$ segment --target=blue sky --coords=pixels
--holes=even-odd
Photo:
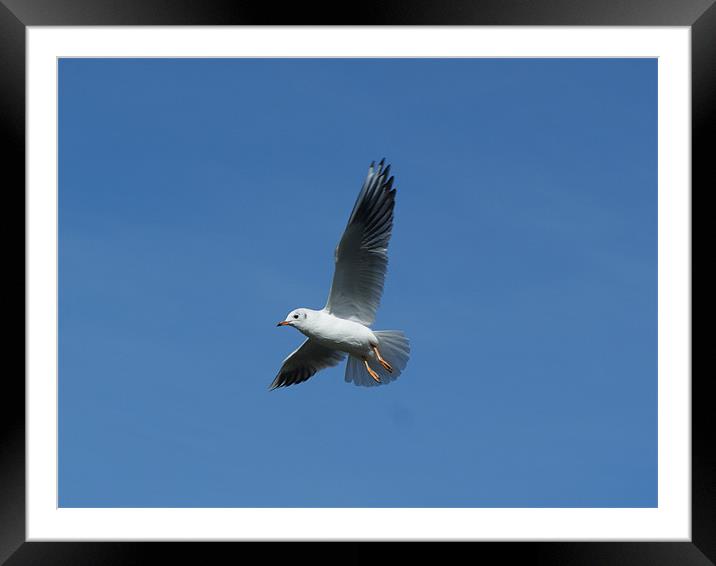
[[[648,507],[657,505],[657,62],[645,59],[483,60],[148,60],[64,59],[59,62],[59,493],[61,507]],[[398,193],[388,275],[375,329],[403,329],[411,339],[412,357],[399,381],[381,388],[359,388],[343,382],[344,364],[320,373],[304,384],[271,392],[267,389],[285,356],[304,339],[296,330],[274,326],[294,307],[323,307],[333,271],[332,255],[370,162],[383,156],[392,164]]]

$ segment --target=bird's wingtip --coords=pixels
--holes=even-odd
[[[390,164],[386,165],[386,159],[384,156],[378,163],[377,168],[375,161],[371,161],[369,169],[369,174],[376,173],[379,175],[383,175],[387,177],[390,170]]]

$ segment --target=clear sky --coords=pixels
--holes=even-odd
[[[64,59],[59,63],[59,506],[74,507],[656,507],[657,503],[657,60],[469,60],[146,60]],[[360,388],[343,382],[345,364],[321,372],[304,384],[268,392],[283,358],[304,339],[295,329],[275,327],[295,307],[322,308],[333,272],[333,253],[370,162],[384,157],[392,164],[398,193],[388,275],[375,329],[403,329],[411,339],[412,357],[404,374],[388,387]]]

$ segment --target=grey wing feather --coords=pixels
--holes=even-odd
[[[270,386],[271,390],[280,387],[284,387],[305,381],[322,369],[334,366],[341,362],[346,354],[326,347],[308,338],[303,344],[288,356],[284,361],[276,377]]]
[[[379,163],[377,168],[372,164],[358,196],[343,235],[335,251],[335,271],[331,288],[325,310],[338,317],[356,321],[369,326],[374,322],[376,312],[381,300],[388,260],[387,249],[392,230],[396,191],[392,187],[394,178],[389,176],[390,166],[384,166],[384,160]]]

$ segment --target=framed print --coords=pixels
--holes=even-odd
[[[472,552],[544,563],[707,564],[715,561],[713,473],[705,380],[691,371],[691,184],[706,184],[706,134],[713,126],[715,8],[708,1],[665,6],[578,3],[565,10],[539,4],[425,5],[405,11],[392,2],[353,20],[306,21],[306,15],[267,16],[265,9],[209,3],[201,8],[111,7],[105,3],[2,4],[3,116],[13,186],[24,187],[26,219],[26,372],[11,377],[5,418],[2,557],[10,563],[151,563],[170,553],[192,563],[228,546],[209,542],[333,542],[318,546],[282,545],[276,557],[363,561],[387,551],[375,542],[473,542]],[[446,548],[413,544],[400,552],[442,553]]]

